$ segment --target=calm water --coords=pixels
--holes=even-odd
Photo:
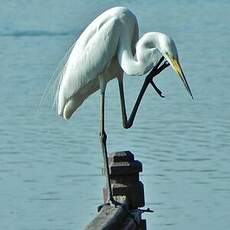
[[[110,82],[107,92],[107,123],[109,151],[132,150],[138,159],[143,162],[144,170],[141,178],[145,186],[146,206],[155,210],[155,214],[146,214],[148,230],[208,229],[212,230],[229,228],[230,198],[230,106],[229,48],[230,32],[228,25],[230,18],[230,4],[228,0],[208,1],[140,1],[81,1],[75,0],[63,1],[59,0],[35,1],[17,0],[5,1],[1,0],[0,17],[0,102],[1,106],[0,127],[0,229],[9,230],[70,230],[81,229],[96,215],[96,208],[102,201],[102,188],[104,184],[104,178],[101,174],[102,160],[98,136],[98,111],[99,101],[98,94],[93,95],[70,121],[66,122],[60,119],[51,108],[51,100],[39,106],[40,100],[51,76],[64,54],[75,38],[94,17],[111,6],[120,5],[129,7],[139,18],[141,33],[148,31],[160,31],[170,34],[176,41],[183,66],[196,100],[191,100],[173,71],[168,68],[155,82],[164,93],[166,98],[162,99],[149,90],[140,109],[133,128],[125,131],[121,127],[117,82]],[[144,78],[126,77],[126,91],[128,104],[132,105]]]

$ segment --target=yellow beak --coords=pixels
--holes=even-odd
[[[192,98],[193,100],[193,96],[189,86],[186,79],[181,67],[179,61],[176,59],[171,59],[171,64],[173,68],[182,81],[186,89]]]

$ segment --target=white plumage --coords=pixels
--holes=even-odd
[[[167,57],[177,58],[177,51],[173,40],[161,33],[154,32],[145,34],[137,43],[139,37],[137,20],[134,14],[126,8],[122,7],[116,7],[106,11],[95,19],[84,31],[74,45],[62,72],[57,94],[57,100],[58,114],[62,116],[66,119],[69,119],[74,111],[78,108],[87,97],[99,89],[99,76],[104,79],[105,84],[110,80],[116,77],[122,77],[123,71],[130,75],[142,75],[150,70],[159,59],[161,53],[171,64],[171,60]]]
[[[100,134],[102,149],[105,165],[105,169],[109,191],[109,200],[114,204],[118,204],[113,198],[109,174],[106,140],[106,135],[104,122],[105,92],[107,82],[114,78],[118,78],[122,115],[123,125],[126,129],[132,126],[136,113],[146,89],[150,83],[155,87],[152,78],[158,74],[170,64],[181,79],[188,92],[192,95],[189,87],[178,60],[177,50],[174,41],[166,35],[158,32],[145,33],[139,41],[139,32],[137,20],[134,14],[126,8],[122,7],[116,7],[106,11],[95,19],[84,31],[73,46],[64,68],[59,75],[60,79],[56,95],[58,114],[68,120],[71,116],[79,107],[87,97],[99,89],[101,94],[100,113]],[[127,120],[123,84],[123,72],[129,75],[142,75],[151,70],[152,71],[148,74],[129,118]],[[164,64],[159,67],[164,59],[168,60]]]
[[[138,29],[134,32],[135,27],[137,24],[135,16],[128,10],[121,7],[108,10],[94,20],[84,31],[76,42],[65,66],[59,88],[58,97],[58,114],[63,116],[67,120],[72,114],[82,103],[89,95],[99,89],[99,82],[98,75],[107,75],[105,80],[108,81],[117,76],[115,74],[121,75],[122,72],[119,66],[116,62],[116,53],[118,46],[120,35],[122,33],[121,28],[125,29],[126,25],[123,17],[128,17],[132,20],[130,30],[131,33],[129,46],[134,39],[133,44],[136,42]],[[120,23],[123,27],[123,28],[118,25]]]

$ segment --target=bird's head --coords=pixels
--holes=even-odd
[[[167,61],[171,66],[182,81],[186,89],[192,98],[193,98],[192,93],[188,84],[185,76],[181,67],[179,60],[177,49],[175,43],[171,38],[164,34],[159,33],[158,44],[158,49]]]

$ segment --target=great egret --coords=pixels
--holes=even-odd
[[[177,50],[174,41],[165,34],[157,32],[150,32],[145,34],[139,40],[139,32],[137,20],[134,14],[128,9],[124,7],[115,7],[106,11],[97,17],[83,32],[73,46],[67,61],[60,75],[59,85],[56,94],[56,99],[58,114],[65,119],[69,119],[72,115],[89,95],[100,89],[100,136],[109,193],[109,201],[116,205],[111,189],[109,174],[105,127],[104,120],[105,92],[107,82],[114,78],[118,79],[121,104],[122,118],[124,128],[131,128],[139,105],[147,87],[150,84],[160,93],[153,83],[152,79],[170,64],[181,79],[189,94],[192,96],[192,94],[183,72],[179,63]],[[123,71],[128,75],[136,75],[141,76],[151,71],[147,76],[137,99],[129,119],[127,119],[123,85]],[[166,61],[162,64],[164,58]]]

